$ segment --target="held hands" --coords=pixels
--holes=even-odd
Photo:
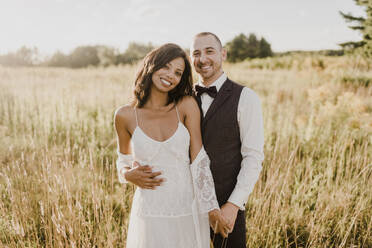
[[[208,213],[209,215],[209,219],[210,225],[213,230],[215,234],[220,233],[225,239],[228,235],[229,231],[228,223],[224,216],[222,215],[222,211],[220,210],[214,209]]]
[[[210,225],[215,233],[219,233],[225,238],[227,238],[228,234],[232,232],[233,230],[239,208],[239,207],[232,203],[228,202],[221,207],[221,211],[216,209],[209,212],[209,217]]]
[[[239,207],[234,204],[230,202],[228,202],[221,206],[221,212],[222,216],[226,219],[229,232],[230,234],[233,230],[234,226],[237,216],[239,208]]]
[[[164,180],[166,179],[162,178],[155,178],[160,175],[161,175],[161,172],[152,172],[152,168],[148,165],[144,165],[144,166],[141,165],[137,162],[133,162],[133,168],[124,172],[124,176],[126,180],[136,185],[141,188],[146,189],[155,189],[158,185],[159,187]]]

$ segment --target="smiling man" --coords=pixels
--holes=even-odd
[[[255,92],[230,80],[224,72],[222,66],[227,54],[216,34],[205,32],[195,35],[191,48],[191,56],[194,67],[201,78],[195,87],[195,95],[202,113],[202,130],[203,144],[211,161],[211,169],[215,184],[217,198],[223,215],[228,224],[227,232],[229,232],[227,240],[223,237],[227,235],[223,231],[215,236],[212,229],[210,237],[214,237],[214,247],[220,247],[241,248],[246,247],[245,205],[259,177],[262,162],[264,158],[263,149],[264,139],[262,114],[260,100]],[[214,226],[214,220],[211,220],[211,225]]]

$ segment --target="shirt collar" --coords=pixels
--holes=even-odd
[[[210,85],[207,87],[210,87],[215,86],[217,90],[217,92],[218,92],[220,88],[221,88],[223,84],[227,79],[227,75],[223,72],[221,76]],[[203,81],[199,80],[198,85],[205,87],[205,85],[201,82]]]

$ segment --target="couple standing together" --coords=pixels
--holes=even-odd
[[[201,80],[194,87],[192,81],[192,70],[188,57],[180,47],[174,44],[166,44],[150,52],[144,59],[136,78],[133,103],[119,108],[115,114],[115,124],[118,140],[118,153],[117,166],[120,183],[130,182],[138,186],[134,195],[129,221],[126,248],[208,248],[212,239],[215,248],[223,247],[240,248],[246,247],[245,204],[259,177],[263,156],[263,124],[260,100],[252,90],[228,79],[221,66],[227,55],[218,37],[214,33],[204,32],[195,35],[190,51],[192,63]]]

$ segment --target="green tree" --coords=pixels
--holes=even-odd
[[[80,46],[76,48],[75,48],[71,54],[69,56],[69,63],[70,67],[75,68],[77,68],[86,67],[90,65],[97,66],[100,62],[98,55],[98,47],[96,46]]]
[[[227,60],[230,62],[238,62],[243,60],[248,57],[246,50],[247,50],[247,47],[246,47],[248,43],[247,37],[242,33],[235,37],[234,38],[234,39],[226,44],[226,49],[227,47],[228,53]]]
[[[351,41],[340,44],[344,49],[355,50],[361,50],[363,54],[368,57],[372,57],[372,0],[354,0],[355,4],[364,8],[366,12],[366,17],[360,16],[355,16],[349,13],[347,14],[340,11],[340,13],[347,23],[353,24],[348,28],[361,32],[362,36],[362,40],[358,41]]]
[[[148,53],[155,48],[154,47],[151,43],[145,44],[135,42],[131,42],[128,46],[128,47],[124,53],[125,54],[119,54],[117,57],[117,63],[123,63],[125,64],[130,63],[134,63],[141,59],[145,57],[147,53]]]
[[[273,55],[273,53],[271,49],[271,45],[262,37],[259,43],[259,57],[261,58],[268,57]]]
[[[260,53],[260,49],[259,42],[255,34],[251,33],[248,37],[248,42],[246,46],[246,51],[247,57],[252,58],[257,58]]]
[[[117,64],[117,54],[118,54],[117,50],[111,47],[105,46],[100,46],[96,48],[98,53],[97,53],[100,63],[98,63],[102,66],[107,66]]]
[[[37,64],[38,62],[39,55],[38,50],[36,47],[32,48],[30,48],[23,46],[14,53],[11,52],[7,54],[0,56],[0,64],[6,66],[32,66]]]
[[[69,56],[68,56],[63,53],[59,51],[56,51],[52,56],[46,63],[47,66],[58,67],[69,67],[70,65]]]
[[[237,62],[242,61],[248,58],[252,58],[272,56],[271,45],[262,37],[259,41],[256,35],[252,33],[247,37],[245,34],[241,33],[233,38],[233,39],[225,45],[228,51],[228,55],[227,60],[230,62]]]

